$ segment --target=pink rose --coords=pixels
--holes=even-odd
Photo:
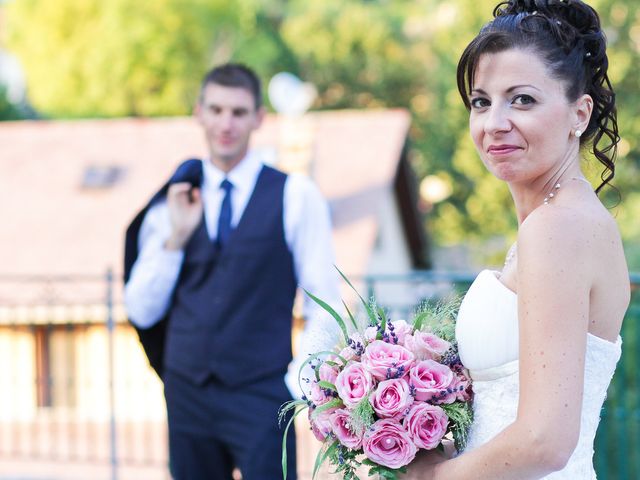
[[[431,399],[440,397],[443,391],[446,393],[447,388],[452,384],[455,376],[453,372],[448,366],[440,364],[433,360],[424,360],[419,362],[410,370],[409,377],[409,382],[415,389],[415,399],[421,401],[430,401]]]
[[[336,379],[338,374],[338,368],[330,365],[326,363],[322,363],[320,366],[318,371],[320,380],[335,384]]]
[[[411,351],[415,355],[418,360],[427,360],[425,359],[439,360],[443,354],[447,352],[451,346],[450,343],[431,333],[416,331],[411,335],[406,337],[405,343],[405,347]]]
[[[351,334],[350,333],[349,338],[348,345],[355,349],[359,347],[365,348],[364,347],[365,343],[367,343],[364,336],[358,332],[355,332]]]
[[[364,335],[365,339],[368,343],[370,343],[376,340],[378,332],[378,330],[376,326],[370,326],[365,329]]]
[[[423,448],[429,450],[435,448],[440,442],[447,430],[448,422],[448,417],[442,408],[437,406],[421,402],[413,405],[405,418],[403,423],[409,434],[412,440],[418,448]]]
[[[459,374],[454,376],[454,380],[450,387],[454,392],[455,396],[455,400],[466,402],[471,399],[468,389],[470,382],[468,378],[463,375]],[[447,403],[454,403],[452,402],[444,402]]]
[[[347,365],[337,376],[335,385],[339,396],[345,405],[351,408],[358,404],[361,400],[367,396],[373,387],[373,379],[370,373],[364,367],[361,363],[354,362]]]
[[[351,449],[358,449],[361,447],[362,443],[363,432],[358,433],[353,431],[351,427],[351,421],[350,412],[346,409],[338,409],[333,412],[331,416],[331,424],[332,430],[341,444]]]
[[[348,362],[349,361],[356,360],[358,359],[358,355],[356,353],[351,347],[347,346],[342,349],[339,354],[342,358]]]
[[[318,413],[314,410],[310,409],[308,411],[308,416],[312,431],[315,437],[320,441],[324,441],[328,435],[332,432],[331,416],[335,411],[337,409],[330,409]]]
[[[393,378],[400,378],[405,375],[413,365],[415,361],[415,356],[408,350],[400,345],[393,344],[378,340],[369,344],[366,348],[361,360],[366,369],[378,380],[383,380]]]
[[[392,336],[395,335],[398,341],[397,344],[404,345],[407,337],[411,335],[413,331],[413,327],[404,320],[395,320],[397,321],[390,322],[387,326],[387,333]],[[392,343],[396,343],[395,341]]]
[[[417,447],[412,441],[408,433],[399,422],[391,419],[383,419],[375,422],[365,433],[363,440],[363,450],[366,456],[371,460],[379,464],[392,468],[399,468],[408,464],[414,459],[417,451]]]
[[[323,388],[319,386],[317,381],[313,381],[311,385],[309,399],[317,406],[323,405],[333,398],[332,396],[327,394],[327,393]]]
[[[404,379],[391,379],[380,382],[374,392],[369,398],[369,400],[375,412],[382,418],[393,418],[397,420],[404,416],[414,400],[410,392],[410,388],[408,382]]]

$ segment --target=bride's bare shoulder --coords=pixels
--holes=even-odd
[[[547,258],[564,258],[568,253],[572,257],[579,254],[588,247],[589,239],[593,238],[594,230],[602,229],[603,225],[595,225],[595,215],[590,211],[582,211],[576,208],[554,205],[543,205],[529,214],[520,227],[518,234],[519,258],[522,259],[522,253],[542,254]]]

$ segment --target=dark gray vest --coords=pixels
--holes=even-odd
[[[164,367],[189,378],[195,383],[201,383],[212,377],[230,386],[236,386],[277,373],[284,374],[291,359],[291,342],[292,310],[297,284],[292,256],[285,239],[283,220],[283,197],[286,174],[265,166],[260,173],[255,188],[239,223],[223,249],[218,249],[207,233],[204,217],[186,247],[184,263],[169,312],[164,358]]]

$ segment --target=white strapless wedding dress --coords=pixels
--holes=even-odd
[[[470,431],[466,450],[471,450],[489,441],[516,419],[519,390],[518,361],[518,333],[517,296],[498,279],[496,271],[484,270],[478,276],[469,289],[461,305],[456,326],[456,334],[461,360],[469,370],[473,381],[474,399],[474,421]],[[543,478],[547,480],[594,480],[596,476],[593,466],[593,444],[607,390],[621,354],[621,340],[619,336],[615,344],[588,333],[587,340],[580,437],[577,446],[565,468]]]

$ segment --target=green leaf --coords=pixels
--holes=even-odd
[[[337,389],[335,385],[330,382],[326,381],[319,381],[318,384],[321,388],[328,389],[335,391],[337,391]]]
[[[340,315],[328,304],[322,300],[315,296],[305,289],[304,288],[305,293],[326,311],[333,316],[342,331],[344,336],[345,342],[348,342],[349,338],[347,330],[344,322]]]
[[[365,459],[362,463],[364,465],[370,466],[368,473],[369,476],[377,475],[387,480],[398,480],[398,474],[406,474],[406,467],[402,467],[395,469],[378,464],[374,462],[369,459]]]
[[[473,410],[470,402],[463,402],[457,401],[451,404],[446,404],[440,405],[447,415],[451,425],[451,429],[453,434],[455,447],[459,451],[463,450],[466,445],[468,433],[470,427],[473,421]]]
[[[343,401],[339,398],[335,398],[324,404],[317,407],[316,408],[311,415],[312,418],[314,418],[320,413],[330,409],[335,408],[342,406],[343,406]]]
[[[303,400],[290,400],[292,401],[285,402],[280,408],[278,412],[278,420],[280,425],[289,411],[299,406],[302,407],[308,407],[307,402]]]
[[[301,390],[304,391],[301,384],[301,376],[305,366],[310,363],[317,358],[324,355],[330,355],[335,357],[342,361],[343,365],[347,363],[346,359],[338,354],[332,351],[321,351],[313,354],[308,357],[302,364],[299,369],[298,374],[298,384]],[[315,369],[314,374],[315,372],[316,380],[319,380],[319,369]],[[330,362],[334,364],[334,362]]]
[[[338,440],[336,440],[327,447],[324,451],[321,449],[316,457],[312,475],[312,480],[315,479],[317,473],[321,466],[329,455],[338,448],[339,444]]]
[[[291,417],[288,422],[283,434],[282,447],[282,462],[283,480],[287,480],[287,453],[286,444],[287,436],[289,429],[291,425],[295,419],[300,413],[306,409],[306,406],[297,410]]]
[[[349,280],[337,266],[335,266],[336,269],[341,276],[350,287],[356,294],[359,298],[363,305],[371,322],[377,323],[377,319],[375,313],[353,285]]]
[[[424,312],[421,312],[415,316],[413,324],[414,330],[418,331],[421,330],[424,321],[430,313],[430,312],[426,311],[422,311]]]
[[[356,321],[352,313],[345,302],[344,303],[344,299],[342,302],[347,312],[351,322],[356,332],[357,330],[358,332],[358,326]]]
[[[385,332],[387,327],[388,320],[385,312],[383,308],[381,307],[377,307],[378,318],[380,319],[380,330],[381,331],[377,334],[381,336],[382,334],[381,332]]]
[[[350,421],[352,430],[354,433],[361,434],[373,424],[375,420],[373,408],[369,400],[369,396],[367,394],[350,412]]]

